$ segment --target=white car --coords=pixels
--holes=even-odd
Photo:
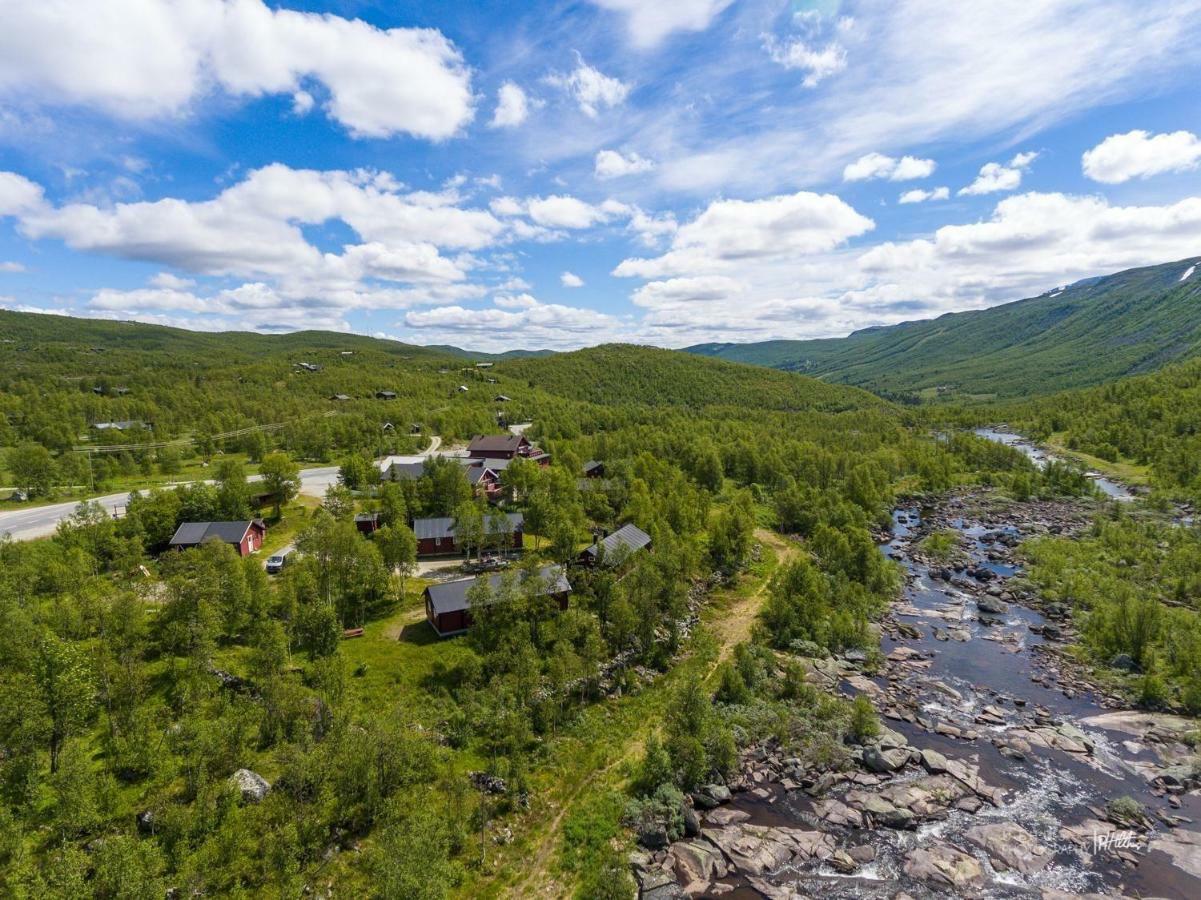
[[[268,574],[279,574],[289,562],[293,551],[289,550],[285,550],[268,558],[265,564],[265,569]]]

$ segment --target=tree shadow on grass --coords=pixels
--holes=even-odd
[[[401,630],[398,641],[408,643],[417,646],[425,646],[437,643],[441,640],[427,620],[405,625]]]

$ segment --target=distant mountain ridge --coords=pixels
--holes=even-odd
[[[845,338],[802,341],[781,340],[747,344],[705,343],[687,348],[687,352],[787,370],[860,387],[888,397],[1014,397],[1093,385],[1128,375],[1151,372],[1175,361],[1201,355],[1201,256],[1087,279],[1036,297],[981,310],[945,314],[939,318],[862,329]]]
[[[551,350],[512,350],[497,354],[480,352],[446,345],[418,345],[351,333],[310,330],[273,334],[250,332],[202,332],[132,321],[79,318],[56,314],[20,312],[0,309],[0,340],[53,344],[91,344],[108,349],[153,350],[189,352],[217,348],[255,354],[270,352],[302,352],[321,350],[373,350],[396,354],[447,356],[483,361],[494,361],[551,355]]]

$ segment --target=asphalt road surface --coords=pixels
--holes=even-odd
[[[0,512],[0,536],[7,533],[15,540],[29,540],[53,534],[59,522],[73,514],[80,501],[67,502]],[[337,483],[339,467],[329,466],[301,470],[301,493],[312,496],[321,497],[331,484]],[[128,502],[129,496],[127,491],[93,498],[111,513],[121,511]],[[440,445],[440,437],[434,436],[429,447],[413,460],[434,453]],[[254,475],[247,479],[251,482],[258,481],[260,476]]]
[[[80,501],[67,502],[0,512],[0,535],[7,533],[15,540],[28,540],[53,534],[59,522],[73,514]],[[315,496],[323,496],[327,488],[338,480],[338,467],[321,467],[301,471],[302,493]],[[130,494],[126,492],[91,498],[103,506],[109,513],[120,513],[127,504]],[[248,481],[253,482],[259,480],[258,476],[249,476]]]

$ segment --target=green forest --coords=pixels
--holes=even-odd
[[[832,654],[858,653],[868,671],[880,665],[879,620],[903,586],[903,570],[877,547],[897,501],[984,488],[1010,501],[1095,494],[1091,482],[1070,464],[1037,469],[1022,453],[973,435],[967,426],[1001,419],[1092,455],[1150,466],[1157,491],[1176,499],[1197,498],[1196,364],[1016,406],[927,409],[796,374],[661,350],[614,344],[565,354],[485,357],[332,334],[208,336],[112,322],[65,328],[50,316],[0,316],[0,441],[13,507],[136,486],[122,517],[85,502],[46,539],[0,545],[0,893],[15,897],[293,896],[330,890],[346,896],[417,897],[525,895],[537,889],[585,898],[634,896],[626,852],[651,830],[679,838],[684,795],[734,770],[741,750],[769,738],[810,767],[833,769],[880,727],[870,702],[815,688],[806,672]],[[1048,537],[1027,545],[1031,580],[1085,615],[1081,652],[1102,666],[1129,654],[1145,703],[1200,708],[1197,542],[1193,532],[1121,517],[1098,521],[1084,542]],[[475,622],[466,635],[440,641],[427,623],[413,520],[434,515],[475,523],[477,555],[493,517],[454,462],[430,461],[416,480],[380,483],[377,457],[422,449],[436,436],[448,447],[519,422],[552,460],[545,468],[519,459],[502,472],[502,509],[524,514],[527,553],[493,583],[472,588]],[[269,549],[295,545],[295,559],[275,577],[225,544],[167,549],[181,522],[267,518]],[[595,538],[629,522],[650,535],[653,550],[591,568],[576,559]],[[299,496],[301,466],[337,466],[338,480],[320,499]],[[566,610],[552,604],[540,572],[563,565],[572,589]],[[603,478],[583,478],[586,460],[604,462]],[[365,536],[355,522],[366,513],[380,527]],[[116,435],[97,423],[140,422]]]

